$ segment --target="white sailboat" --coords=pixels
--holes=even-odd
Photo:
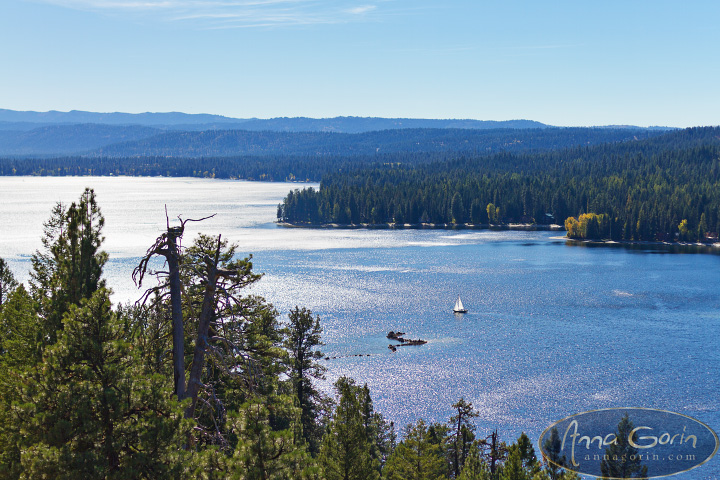
[[[465,309],[462,303],[460,296],[458,296],[458,298],[453,309],[454,314],[455,313],[467,313],[467,309]]]

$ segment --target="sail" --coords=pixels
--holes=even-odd
[[[460,311],[465,310],[461,300],[459,296],[454,307],[454,311]]]

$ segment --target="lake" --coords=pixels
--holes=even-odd
[[[567,244],[556,232],[408,230],[344,230],[284,228],[274,224],[277,203],[297,184],[194,179],[86,177],[52,178],[0,177],[0,251],[18,278],[26,282],[30,254],[40,246],[42,226],[55,202],[76,200],[85,186],[93,186],[106,219],[106,249],[112,257],[105,272],[116,302],[134,301],[140,295],[130,279],[131,269],[165,227],[165,204],[171,217],[197,218],[216,213],[215,217],[198,224],[188,224],[188,232],[218,233],[239,244],[241,253],[253,253],[256,270],[266,274],[253,291],[266,297],[284,315],[295,305],[307,307],[322,318],[328,373],[324,389],[343,374],[369,385],[377,409],[400,427],[413,420],[447,421],[452,414],[451,404],[463,397],[481,412],[476,422],[480,436],[497,428],[503,440],[512,441],[524,430],[536,441],[541,431],[555,421],[577,412],[610,407],[640,407],[670,410],[694,417],[718,431],[720,423],[720,255],[671,253],[659,249],[591,248]],[[403,347],[391,354],[386,336],[389,330],[406,332],[406,337],[428,340],[427,345]],[[717,458],[709,464],[675,478],[696,480],[720,478]],[[469,312],[463,316],[450,312],[459,294]]]

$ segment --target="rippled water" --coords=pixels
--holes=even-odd
[[[720,256],[705,254],[669,254],[653,249],[586,248],[568,245],[551,232],[336,230],[279,228],[272,223],[278,201],[294,185],[210,180],[147,178],[4,178],[0,178],[0,252],[21,279],[27,279],[28,256],[38,245],[43,222],[55,200],[73,201],[87,184],[95,187],[107,221],[107,249],[113,258],[107,270],[108,283],[115,288],[116,302],[137,298],[128,273],[165,224],[164,203],[173,215],[191,216],[219,215],[190,229],[220,234],[240,244],[240,251],[254,253],[255,269],[266,273],[256,289],[284,313],[299,304],[322,316],[328,377],[325,389],[341,374],[369,384],[378,410],[401,426],[418,418],[446,421],[452,414],[450,405],[462,396],[479,408],[478,431],[498,429],[503,439],[511,440],[524,430],[534,439],[553,421],[581,411],[612,407],[648,407],[680,412],[720,429]],[[388,330],[406,331],[406,337],[426,339],[429,344],[389,351]],[[677,479],[720,479],[717,458],[708,464]],[[458,294],[470,313],[458,316],[450,311]]]

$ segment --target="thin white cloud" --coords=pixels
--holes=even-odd
[[[360,4],[356,1],[320,0],[34,0],[40,3],[45,3],[72,9],[119,15],[128,15],[165,21],[190,23],[197,28],[235,28],[344,23],[358,21],[365,21],[372,15],[378,15],[378,5]]]
[[[375,5],[363,5],[365,6],[360,6],[348,9],[347,12],[356,15],[361,15],[367,13],[371,11],[376,10],[377,6]]]

